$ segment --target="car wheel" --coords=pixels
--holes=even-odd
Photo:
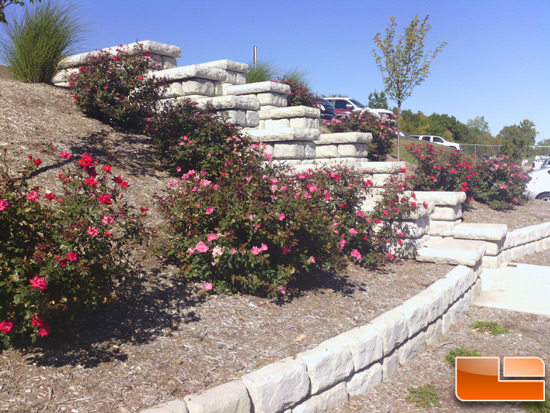
[[[550,192],[544,192],[540,194],[536,197],[536,199],[541,200],[548,202],[550,202]]]

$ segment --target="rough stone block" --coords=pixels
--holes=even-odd
[[[369,180],[373,183],[373,187],[384,187],[389,180],[392,179],[403,179],[404,175],[400,173],[399,174],[395,173],[391,173],[393,174],[376,174],[366,175],[365,178]]]
[[[392,224],[392,229],[401,233],[403,233],[406,238],[410,238],[415,239],[420,238],[427,233],[430,225],[430,218],[427,216],[414,221],[406,221],[396,222]]]
[[[315,159],[316,155],[316,144],[313,142],[304,142],[304,158],[307,159]]]
[[[189,413],[185,402],[178,399],[176,399],[169,402],[163,403],[157,406],[143,410],[142,409],[141,413]]]
[[[461,223],[461,220],[453,221],[435,221],[432,219],[430,223],[429,232],[430,235],[435,236],[448,237],[452,237],[454,232],[454,228]]]
[[[249,127],[255,127],[259,126],[260,121],[258,112],[253,110],[247,110],[246,113],[246,126]]]
[[[408,337],[411,337],[426,327],[430,320],[430,311],[432,308],[426,300],[426,298],[416,296],[409,299],[399,306],[395,308],[404,315],[408,331]]]
[[[161,56],[161,61],[162,69],[169,69],[177,67],[177,62],[176,58],[169,56]]]
[[[319,142],[321,144],[334,144],[357,143],[363,143],[368,144],[372,142],[372,133],[350,132],[345,132],[343,133],[339,133],[321,134]]]
[[[303,360],[307,367],[308,374],[311,382],[311,394],[316,394],[323,390],[328,388],[345,379],[351,374],[354,368],[351,351],[346,340],[338,336],[334,338],[323,342],[314,349],[298,354],[297,357]]]
[[[167,87],[162,90],[162,95],[161,93],[162,98],[168,98],[179,97],[184,96],[183,88],[182,87],[181,82],[173,82],[169,84],[168,83]]]
[[[355,328],[339,335],[342,339],[346,341],[351,352],[355,371],[360,371],[372,363],[382,358],[383,352],[383,343],[379,328],[371,324],[367,324],[367,325]]]
[[[304,106],[292,106],[290,107],[281,107],[272,109],[271,113],[272,119],[291,118],[307,118],[320,119],[320,109]]]
[[[316,158],[338,158],[338,149],[337,145],[317,145],[316,150]]]
[[[462,265],[459,265],[452,269],[445,277],[447,279],[454,284],[453,293],[450,300],[454,301],[456,300],[467,290],[468,290],[475,281],[473,271],[472,269]]]
[[[418,250],[416,260],[426,262],[434,262],[458,265],[475,266],[481,259],[485,252],[486,247],[483,241],[478,241],[447,239],[435,240],[430,239],[423,247]]]
[[[417,191],[416,194],[418,200],[422,201],[426,201],[430,200],[434,202],[436,206],[449,206],[461,204],[466,201],[466,194],[463,192],[436,191],[432,192],[426,191]]]
[[[267,105],[275,107],[282,107],[286,106],[287,102],[286,96],[275,93],[260,93],[256,95],[261,105]]]
[[[347,383],[347,391],[350,396],[355,396],[359,395],[364,394],[367,390],[376,386],[382,382],[382,363],[375,363],[367,369],[353,375],[351,379]]]
[[[376,174],[379,173],[395,173],[400,172],[401,169],[406,169],[406,164],[403,162],[366,162],[362,164],[362,170],[366,173]]]
[[[503,241],[498,242],[490,241],[485,241],[486,247],[486,252],[485,254],[490,256],[494,256],[498,255],[501,251],[502,249]]]
[[[270,81],[263,81],[265,82],[260,82],[231,86],[227,87],[226,92],[230,95],[243,95],[252,94],[269,93],[273,93],[280,94],[285,96],[289,94],[291,89],[289,85],[279,83]]]
[[[268,129],[273,129],[290,128],[290,120],[288,119],[275,119],[277,120],[272,119],[268,119],[266,120],[265,121],[265,128]]]
[[[242,110],[222,110],[217,112],[231,123],[236,124],[243,126],[246,126],[246,111]]]
[[[364,157],[368,154],[368,146],[365,144],[342,144],[338,146],[338,155],[343,158],[348,157],[355,157],[359,158]]]
[[[190,80],[184,80],[181,82],[182,92],[182,96],[195,95],[207,96],[211,97],[216,96],[215,82],[210,80],[202,79],[194,79]]]
[[[484,268],[499,268],[502,263],[504,262],[503,259],[503,254],[499,254],[495,256],[491,256],[485,255],[482,259],[482,264]]]
[[[478,224],[474,223],[470,224],[465,224],[457,225],[454,229],[454,237],[461,239],[468,239],[501,242],[505,238],[508,231],[507,225],[503,224]]]
[[[292,409],[292,413],[315,413],[329,411],[337,407],[346,403],[348,399],[348,395],[346,383],[341,383],[331,388],[320,394],[314,396]]]
[[[455,286],[451,279],[443,278],[438,280],[428,287],[425,291],[432,292],[439,296],[441,300],[441,303],[438,312],[441,313],[447,310],[448,307],[452,304],[453,300],[453,290]]]
[[[236,109],[256,111],[260,110],[260,105],[257,99],[253,97],[243,96],[218,96],[207,100],[208,106],[215,110],[226,109]]]
[[[399,367],[399,359],[397,351],[387,356],[383,360],[382,367],[383,375],[383,381],[389,378],[398,371]]]
[[[442,328],[442,318],[438,318],[434,323],[430,324],[426,332],[426,344],[431,346],[432,345],[437,341],[437,339],[443,335]]]
[[[309,394],[310,382],[305,363],[301,359],[297,359],[286,358],[281,361],[271,364],[260,369],[242,376],[242,381],[246,387],[253,403],[255,413],[273,413],[281,411],[290,407],[302,400]]]
[[[295,141],[314,141],[318,140],[320,134],[319,130],[311,129],[290,128],[278,129],[273,129],[267,128],[263,130],[251,130],[247,131],[253,140],[260,140],[263,142],[272,142]]]
[[[275,143],[274,146],[273,157],[277,159],[301,159],[305,157],[305,145],[302,143],[298,143],[292,142],[294,143]]]
[[[290,127],[303,128],[319,128],[318,121],[317,119],[305,118],[291,118],[289,119]]]
[[[432,219],[438,221],[455,221],[462,217],[462,204],[457,205],[445,206],[437,206],[434,210],[432,215]]]
[[[408,336],[408,329],[406,323],[405,316],[398,310],[394,309],[389,311],[388,311],[377,317],[369,323],[380,330],[380,334],[383,342],[383,354],[386,355],[390,353],[400,344],[405,341]]]
[[[223,413],[228,411],[238,413],[247,413],[251,412],[251,401],[249,397],[248,392],[245,386],[239,379],[235,381],[231,381],[207,390],[201,394],[193,395],[189,395],[184,398],[188,409],[189,413]]]
[[[426,332],[422,332],[406,342],[398,349],[399,364],[404,365],[424,351],[426,346]]]

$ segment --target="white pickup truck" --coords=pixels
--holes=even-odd
[[[457,150],[461,151],[463,150],[463,146],[459,143],[449,142],[445,140],[439,136],[433,135],[409,135],[413,138],[414,138],[432,143],[454,148]]]

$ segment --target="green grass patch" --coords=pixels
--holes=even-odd
[[[414,145],[425,142],[414,138],[406,137],[401,137],[400,142],[400,155],[401,161],[403,161],[416,165],[418,164],[417,160],[410,153],[409,149],[406,149],[407,146]],[[444,146],[436,144],[432,144],[435,148],[442,149],[448,152],[453,152],[456,150],[453,148]],[[395,139],[393,149],[390,155],[397,159],[397,139]]]
[[[526,408],[530,413],[550,413],[550,400],[548,395],[549,389],[546,389],[546,394],[545,401],[541,402],[527,402],[522,404],[522,406]]]
[[[484,321],[478,320],[470,326],[475,329],[479,332],[488,332],[493,335],[505,334],[509,334],[509,329],[502,326],[499,323],[491,321]]]
[[[455,367],[455,361],[456,357],[480,357],[481,355],[478,351],[474,350],[469,350],[463,347],[459,347],[454,349],[450,351],[446,357],[446,360],[451,367]]]
[[[426,408],[435,407],[442,407],[437,393],[434,388],[427,386],[422,386],[415,388],[409,388],[408,390],[409,394],[406,396],[406,400],[412,403],[415,403],[416,407],[422,407]]]

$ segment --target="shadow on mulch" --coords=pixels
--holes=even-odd
[[[103,363],[115,360],[126,361],[128,357],[119,346],[128,343],[146,343],[162,336],[168,336],[182,323],[199,322],[199,318],[192,312],[185,310],[205,301],[201,296],[191,296],[182,281],[160,277],[157,270],[150,273],[141,272],[141,276],[129,280],[123,285],[121,299],[99,308],[87,316],[76,320],[65,330],[56,331],[50,338],[40,340],[40,344],[30,345],[29,341],[14,343],[19,350],[28,354],[26,360],[40,366],[48,366],[61,367],[67,365],[93,368]]]

